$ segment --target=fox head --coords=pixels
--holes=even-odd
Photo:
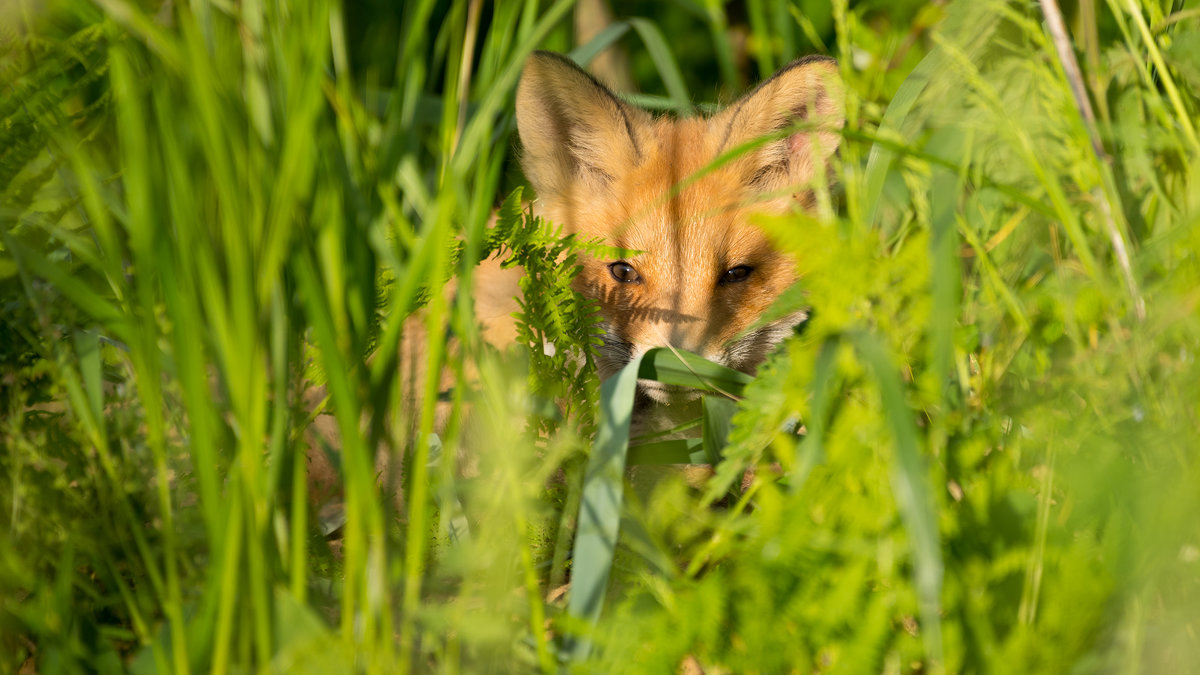
[[[709,118],[661,119],[626,103],[562,55],[538,51],[528,58],[518,89],[516,112],[525,172],[537,195],[537,214],[585,238],[599,238],[617,248],[640,251],[625,258],[609,260],[583,257],[575,289],[598,302],[604,336],[598,362],[601,378],[612,376],[634,356],[654,347],[673,346],[750,374],[805,316],[802,312],[759,327],[758,320],[778,296],[797,280],[796,262],[777,251],[750,219],[757,213],[777,214],[811,205],[810,183],[836,150],[844,120],[843,94],[833,59],[809,57],[792,63],[740,99]],[[671,392],[656,383],[643,383],[642,392],[665,403]],[[748,143],[746,152],[725,154]]]

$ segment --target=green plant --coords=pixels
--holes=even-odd
[[[1194,124],[1199,83],[1194,9],[1149,2],[1078,3],[1066,17],[1095,119],[1089,122],[1039,7],[1003,2],[889,6],[776,2],[674,2],[623,13],[589,45],[571,43],[568,2],[406,2],[398,12],[373,3],[60,3],[21,10],[0,47],[0,352],[0,668],[57,671],[403,670],[756,671],[1179,671],[1197,659],[1197,385],[1200,182]],[[527,53],[549,47],[586,61],[610,44],[629,49],[643,104],[683,113],[716,100],[808,50],[837,55],[850,98],[840,168],[811,213],[760,223],[805,272],[786,309],[811,305],[813,318],[751,380],[663,351],[597,387],[586,353],[594,319],[565,276],[576,252],[603,252],[524,216],[512,152],[512,91]],[[695,439],[628,441],[618,422],[636,376],[691,382],[696,373],[728,394],[708,401]],[[468,292],[477,262],[496,252],[527,268],[521,336],[533,349],[500,353],[480,340]],[[320,535],[306,485],[314,379],[321,380],[337,430],[346,524],[333,542]],[[668,479],[644,503],[620,504],[621,464],[716,457],[716,475],[701,495]],[[406,373],[400,344],[420,335],[424,370]],[[402,474],[403,500],[389,500],[379,467]],[[607,509],[575,518],[589,498]],[[434,436],[440,404],[449,422]]]

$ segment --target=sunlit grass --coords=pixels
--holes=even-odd
[[[23,7],[17,27],[0,29],[0,478],[0,669],[187,671],[517,671],[676,672],[689,663],[715,671],[1179,672],[1200,658],[1199,404],[1200,183],[1194,125],[1200,69],[1194,9],[1172,14],[1157,3],[1082,3],[1067,18],[1095,112],[1099,150],[1037,7],[997,2],[879,11],[846,3],[672,3],[618,18],[588,46],[571,41],[571,2],[412,2],[391,10],[329,3],[174,3],[158,12],[111,0]],[[631,448],[611,413],[629,405],[631,372],[599,388],[585,358],[590,318],[566,283],[573,243],[523,216],[517,185],[512,96],[526,54],[552,48],[586,61],[610,43],[628,49],[643,92],[633,100],[673,112],[705,111],[808,50],[836,55],[848,90],[848,123],[835,177],[813,214],[760,222],[802,268],[800,288],[785,301],[813,307],[813,318],[749,381],[657,351],[641,368],[664,381],[701,375],[742,402],[710,405],[692,440],[659,440]],[[482,340],[468,291],[477,262],[496,250],[529,268],[520,336],[533,349],[499,352]],[[666,480],[646,499],[622,492],[622,464],[722,453],[724,459],[703,491]],[[310,488],[310,460],[330,442],[345,522],[331,536]]]

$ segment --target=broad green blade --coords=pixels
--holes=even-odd
[[[720,462],[722,449],[726,446],[731,426],[731,419],[737,408],[736,402],[726,398],[709,396],[704,398],[702,403],[703,419],[703,447],[707,463],[715,465]]]
[[[74,271],[49,260],[42,254],[26,246],[15,238],[3,233],[4,244],[12,254],[19,267],[25,267],[35,277],[45,279],[51,283],[76,306],[83,309],[103,325],[114,338],[128,344],[132,335],[131,321],[124,311],[95,290],[83,277],[77,276]]]
[[[736,397],[741,396],[746,384],[753,380],[752,376],[709,361],[697,355],[682,351],[665,348],[657,348],[647,351],[642,360],[638,374],[640,378],[654,380],[671,385],[691,387],[711,393],[716,393]]]
[[[703,446],[703,439],[697,438],[689,438],[652,442],[630,447],[626,463],[631,466],[644,465],[692,464],[702,464],[708,462],[708,457]]]
[[[941,620],[939,610],[943,571],[936,515],[920,449],[919,435],[913,417],[914,413],[905,398],[899,375],[883,345],[878,339],[865,333],[854,333],[849,335],[863,361],[870,367],[879,390],[885,414],[893,435],[895,455],[890,472],[894,496],[908,532],[913,552],[915,581],[920,602],[922,631],[928,657],[943,664]]]
[[[702,400],[703,439],[703,449],[706,463],[716,467],[723,460],[723,451],[727,444],[731,426],[731,420],[738,407],[736,401],[724,397],[708,396]],[[736,481],[729,486],[727,495],[735,500],[740,496],[741,483]]]
[[[630,22],[620,21],[610,25],[598,33],[587,43],[576,48],[568,54],[571,59],[581,66],[586,66],[597,56],[627,33],[630,28]]]
[[[102,385],[102,364],[99,337],[96,333],[89,331],[78,331],[75,335],[75,345],[79,360],[79,365],[85,392],[91,415],[97,424],[100,435],[105,435],[105,418],[103,409],[104,401]]]
[[[581,621],[579,628],[585,628],[589,633],[599,620],[618,535],[632,409],[639,371],[647,355],[634,359],[615,375],[602,384],[600,398],[600,422],[592,452],[585,475],[573,556],[573,570],[567,607],[569,615]],[[586,660],[591,647],[591,636],[586,633],[567,635],[563,651],[576,662]]]
[[[914,105],[934,75],[943,68],[945,59],[940,50],[935,49],[925,57],[900,87],[888,106],[879,127],[879,136],[891,133],[899,133]],[[869,224],[877,226],[878,211],[884,185],[898,154],[895,149],[877,142],[872,147],[868,156],[862,190],[863,200],[862,212]]]
[[[834,379],[836,375],[835,362],[838,344],[837,339],[830,339],[823,342],[815,364],[812,378],[809,383],[812,399],[809,418],[805,420],[806,434],[802,440],[797,443],[797,452],[799,456],[790,471],[789,488],[793,493],[800,490],[813,468],[824,459],[824,443],[830,415],[829,409],[832,401]]]
[[[938,167],[933,170],[930,194],[932,235],[930,239],[931,295],[933,302],[929,325],[929,370],[927,382],[938,389],[936,394],[939,402],[954,358],[953,334],[959,314],[958,298],[961,294],[961,269],[958,258],[959,239],[957,235],[958,197],[965,192],[965,179],[946,169]],[[944,148],[938,148],[944,156],[957,156],[962,153],[963,140],[961,130],[940,134]]]
[[[662,33],[654,23],[642,18],[633,18],[628,21],[640,36],[652,60],[655,64],[666,88],[678,111],[689,112],[693,107],[680,69]]]
[[[632,409],[638,378],[654,379],[667,384],[696,387],[711,392],[738,396],[752,376],[717,365],[691,353],[656,348],[633,360],[601,386],[600,423],[584,480],[573,559],[572,585],[568,602],[568,613],[588,629],[595,626],[601,612],[619,529]],[[706,407],[705,437],[698,447],[687,441],[666,441],[641,446],[638,459],[644,463],[712,463],[728,434],[730,417],[736,407],[733,401],[714,398]],[[590,635],[568,635],[564,650],[575,661],[586,659],[591,647]]]

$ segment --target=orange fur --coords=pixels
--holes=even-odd
[[[612,246],[643,251],[624,260],[638,272],[640,283],[619,283],[608,269],[614,261],[584,257],[575,288],[599,302],[605,331],[599,363],[602,378],[617,372],[636,353],[668,344],[750,373],[803,316],[802,312],[744,334],[796,278],[795,263],[775,250],[751,220],[755,213],[780,213],[809,202],[808,183],[836,149],[843,120],[841,89],[832,60],[799,60],[711,118],[673,119],[657,118],[626,104],[562,56],[538,51],[529,58],[518,89],[517,114],[525,171],[537,194],[538,214],[588,238],[600,237]],[[514,342],[519,270],[503,269],[495,258],[484,261],[474,276],[473,297],[485,339],[500,347]],[[319,446],[341,447],[334,418],[321,415],[312,426],[310,480],[314,503],[340,502],[340,480]],[[409,319],[400,359],[408,399],[415,400],[427,366],[425,336],[420,316]],[[637,416],[638,429],[671,426],[669,417],[695,415],[689,395],[643,381],[641,392],[659,403],[686,403]],[[716,157],[763,136],[784,130],[800,119],[813,126],[760,145],[694,180]],[[381,452],[378,472],[391,480],[400,507],[399,477]],[[743,282],[720,283],[726,272],[743,264],[754,269]],[[687,481],[697,485],[709,472],[705,467]],[[321,388],[308,396],[313,407],[325,393]],[[455,382],[448,371],[443,376],[444,387]],[[442,408],[437,427],[445,422]]]
[[[621,261],[584,258],[575,288],[600,303],[605,341],[599,360],[602,378],[612,375],[635,354],[666,345],[690,351],[751,374],[769,352],[803,317],[802,313],[762,327],[750,329],[780,294],[796,281],[796,262],[777,252],[751,219],[757,213],[777,214],[806,205],[812,197],[808,185],[836,148],[844,118],[841,86],[833,60],[820,58],[798,60],[711,118],[660,119],[625,103],[562,56],[538,51],[528,59],[517,93],[517,122],[524,150],[523,167],[538,196],[534,208],[542,216],[588,238],[599,237],[612,246],[642,251]],[[709,164],[725,153],[770,134],[778,136],[712,169]],[[623,261],[635,270],[637,281],[620,281],[610,267]],[[653,383],[643,383],[643,393],[666,403],[672,392]],[[751,268],[742,281],[726,276],[741,268]]]

